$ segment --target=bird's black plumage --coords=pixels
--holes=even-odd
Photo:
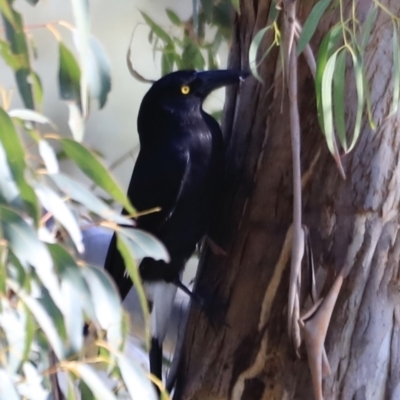
[[[164,243],[170,255],[171,260],[168,264],[148,258],[143,259],[140,265],[140,273],[144,282],[161,282],[172,283],[177,282],[188,258],[193,254],[196,245],[206,233],[215,207],[224,168],[224,150],[221,130],[218,123],[202,109],[203,100],[213,89],[237,82],[248,74],[241,71],[223,70],[206,72],[180,71],[172,73],[155,82],[142,100],[137,124],[140,141],[140,150],[128,189],[128,196],[134,206],[140,212],[160,206],[161,211],[141,216],[137,220],[138,227],[153,234]],[[108,250],[105,267],[115,281],[124,299],[133,284],[126,274],[124,263],[116,248],[116,239],[114,235]],[[153,354],[150,358],[152,372],[159,376],[161,365],[157,363],[165,330],[161,333],[155,332],[160,347],[155,350],[156,339],[152,339]]]

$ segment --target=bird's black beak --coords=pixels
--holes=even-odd
[[[213,91],[221,87],[236,83],[243,80],[248,77],[250,73],[248,71],[238,70],[213,70],[207,71],[198,72],[196,77],[199,82],[198,89],[201,96],[205,97]]]

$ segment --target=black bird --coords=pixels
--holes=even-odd
[[[166,332],[167,324],[177,287],[182,287],[180,280],[185,264],[194,251],[197,244],[206,233],[216,205],[219,188],[221,184],[224,166],[224,150],[222,133],[218,122],[202,109],[203,101],[214,89],[237,82],[249,74],[245,72],[234,70],[201,71],[180,71],[169,74],[154,83],[143,99],[140,108],[137,124],[140,142],[140,151],[133,172],[128,190],[128,196],[132,204],[140,212],[160,206],[161,211],[141,216],[137,220],[137,226],[153,234],[164,243],[170,255],[171,260],[168,264],[148,258],[142,260],[139,269],[151,307],[151,328],[152,338],[150,354],[150,371],[161,380],[162,354],[162,345]],[[112,276],[118,287],[122,298],[125,298],[132,286],[132,281],[126,274],[123,260],[116,248],[116,238],[114,234],[107,253],[105,268]]]

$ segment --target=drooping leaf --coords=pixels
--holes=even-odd
[[[133,228],[122,228],[122,227],[118,230],[128,239],[130,243],[129,245],[132,249],[136,259],[141,259],[145,257],[149,257],[157,260],[161,260],[166,262],[170,262],[170,257],[166,248],[156,237],[146,232],[139,229]]]
[[[171,22],[172,23],[177,26],[180,27],[182,26],[182,22],[178,15],[172,10],[168,8],[166,9],[166,13],[168,17]]]
[[[330,4],[332,0],[319,0],[314,6],[309,15],[304,25],[300,36],[298,41],[297,48],[297,54],[301,54],[313,36],[322,16]]]
[[[132,400],[140,400],[144,399],[149,400],[157,400],[158,397],[151,382],[142,369],[136,365],[123,354],[117,354],[117,359],[119,368],[123,379],[127,389],[130,395]]]
[[[116,223],[126,225],[133,224],[132,220],[116,212],[103,201],[81,184],[63,174],[60,173],[49,176],[56,184],[61,191],[77,202],[85,206],[89,210],[107,220],[110,220]]]
[[[26,0],[29,4],[34,5],[35,5],[40,1],[38,0]]]
[[[123,258],[126,270],[130,277],[136,289],[139,299],[145,323],[145,334],[146,348],[150,350],[150,328],[149,323],[150,321],[148,304],[139,273],[136,263],[135,258],[135,254],[132,248],[132,244],[124,235],[118,234],[117,237],[117,248]]]
[[[63,227],[67,230],[79,253],[83,253],[84,249],[82,241],[82,234],[77,220],[70,209],[57,193],[56,193],[49,187],[45,185],[36,184],[35,189],[36,194],[40,200],[43,207],[49,212],[51,212],[55,219],[60,222]]]
[[[153,21],[147,14],[141,11],[141,14],[146,23],[158,38],[159,38],[165,43],[172,43],[173,41],[169,34],[160,26]]]
[[[88,387],[93,394],[96,400],[117,400],[111,390],[106,386],[104,382],[96,372],[90,365],[78,363],[75,363],[68,368],[72,371],[82,379]]]
[[[369,41],[373,25],[377,15],[378,9],[378,8],[373,2],[368,13],[368,15],[364,23],[362,29],[361,50],[364,51]]]
[[[76,141],[69,139],[61,139],[61,143],[65,152],[93,182],[104,190],[114,198],[117,201],[123,205],[127,211],[135,215],[135,211],[124,192],[112,177],[107,169],[98,159],[94,154]]]
[[[100,43],[93,37],[90,37],[89,45],[90,45],[87,64],[89,81],[90,95],[99,101],[99,108],[103,108],[107,100],[108,95],[111,89],[111,70],[109,61],[104,49]]]
[[[58,163],[57,156],[54,150],[46,140],[42,139],[38,141],[38,150],[41,157],[49,174],[55,174],[59,172],[59,167]]]
[[[0,40],[0,52],[1,56],[3,59],[7,64],[9,66],[14,70],[16,70],[23,67],[23,60],[16,55],[12,52],[10,44],[2,40]],[[0,0],[1,1],[8,1],[6,0]]]
[[[109,342],[113,347],[118,348],[123,344],[121,328],[122,314],[121,302],[118,293],[117,289],[114,284],[104,271],[94,267],[87,267],[82,269],[82,273],[89,288],[93,302],[97,319],[101,327],[107,331],[107,338]]]
[[[0,219],[4,233],[4,237],[8,242],[11,250],[18,258],[21,263],[25,263],[33,266],[42,283],[47,289],[58,306],[62,303],[62,298],[60,294],[58,281],[53,269],[52,260],[45,245],[39,240],[36,233],[21,216],[10,208],[0,205]]]
[[[5,370],[1,368],[0,371],[0,397],[4,399],[11,400],[20,400],[20,398],[9,373]]]
[[[333,103],[334,119],[336,128],[338,135],[339,140],[344,150],[347,151],[347,145],[345,117],[345,80],[346,58],[346,52],[343,48],[343,50],[339,52],[336,63],[333,78]]]
[[[357,95],[357,100],[356,117],[353,135],[348,150],[349,153],[354,147],[357,142],[361,132],[362,117],[365,103],[364,83],[363,81],[364,77],[364,73],[362,60],[361,56],[356,47],[351,53],[353,62]]]
[[[10,45],[11,52],[17,57],[19,58],[20,66],[15,69],[15,75],[19,92],[26,107],[33,110],[35,106],[30,79],[32,72],[30,65],[29,53],[24,29],[24,25],[22,17],[18,12],[11,8],[12,3],[8,2],[12,15],[9,19],[7,16],[3,18],[6,37]],[[6,0],[2,0],[2,9],[7,2]]]
[[[16,200],[19,194],[18,188],[14,180],[10,169],[7,160],[6,154],[0,140],[0,198],[7,203],[10,204]]]
[[[30,185],[27,182],[24,175],[27,167],[25,161],[25,152],[21,141],[8,114],[4,110],[0,108],[0,122],[1,142],[6,153],[9,166],[15,181],[19,189],[21,198],[23,199],[31,217],[37,222],[39,218],[39,206],[34,192]]]
[[[33,110],[27,109],[13,109],[8,112],[9,116],[13,118],[17,118],[24,121],[30,121],[42,124],[49,124],[53,126],[55,126],[54,125],[50,119],[43,115]]]
[[[81,104],[81,100],[80,83],[81,74],[79,66],[74,56],[68,48],[61,42],[59,42],[59,72],[58,76],[59,80],[59,86],[60,96],[62,100],[75,102],[80,108]]]
[[[398,35],[398,28],[396,23],[393,23],[393,40],[392,38],[393,44],[393,96],[391,109],[389,113],[389,117],[390,117],[396,114],[399,107],[400,93],[400,62],[399,47],[400,45]]]
[[[328,59],[329,59],[335,50],[340,38],[342,37],[342,29],[340,25],[337,25],[332,28],[324,38],[321,44],[318,52],[316,74],[315,83],[316,97],[318,118],[321,129],[323,129],[324,123],[323,121],[324,115],[321,102],[322,94],[322,79]]]
[[[252,41],[249,50],[249,63],[250,69],[254,77],[261,82],[263,82],[257,70],[258,66],[263,60],[267,56],[268,52],[264,53],[263,57],[258,62],[257,57],[258,53],[261,42],[265,35],[272,27],[272,25],[268,25],[268,26],[264,28],[257,32]]]
[[[76,30],[75,37],[75,44],[79,55],[81,68],[80,83],[80,102],[78,102],[82,108],[82,113],[85,117],[88,112],[88,92],[89,72],[86,65],[88,59],[89,51],[90,20],[89,11],[89,5],[88,0],[71,0],[72,9],[75,21]]]
[[[333,113],[332,90],[332,83],[338,51],[335,51],[329,58],[327,62],[323,73],[321,85],[321,104],[323,116],[323,131],[325,135],[328,147],[331,153],[335,155],[335,148],[334,143],[335,139],[334,134],[335,136],[333,121]]]
[[[57,357],[61,360],[65,357],[65,352],[59,332],[55,323],[55,316],[48,313],[46,309],[41,303],[41,302],[20,288],[13,282],[9,281],[8,283],[10,287],[18,296],[21,300],[26,306],[32,314],[38,324],[45,334],[51,345]]]

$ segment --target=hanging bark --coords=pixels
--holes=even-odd
[[[223,210],[214,228],[213,239],[229,253],[226,257],[203,252],[197,288],[214,296],[224,322],[211,324],[201,311],[192,308],[184,341],[175,399],[224,400],[313,399],[314,393],[305,350],[301,348],[301,359],[297,357],[287,332],[287,311],[292,219],[292,162],[287,98],[278,51],[274,51],[260,69],[264,85],[251,78],[238,88],[228,92],[224,124],[227,146],[227,171]],[[309,227],[316,265],[317,286],[325,296],[338,273],[344,267],[345,277],[333,314],[325,344],[331,372],[324,380],[323,391],[324,399],[400,399],[400,239],[398,235],[400,194],[400,112],[388,118],[392,101],[392,25],[385,12],[379,11],[364,60],[371,91],[372,112],[377,128],[373,131],[365,118],[360,139],[355,149],[342,160],[347,179],[342,179],[327,148],[317,121],[313,79],[303,58],[299,57],[298,94],[300,116],[303,207],[303,222]],[[270,0],[242,1],[241,13],[236,22],[230,67],[247,67],[247,55],[251,39],[267,22]],[[353,122],[357,100],[353,76],[347,73],[346,116]],[[322,19],[312,43],[314,50],[338,16],[332,14]],[[372,1],[358,2],[357,16],[363,22]],[[399,17],[400,4],[397,0],[381,0],[383,5]],[[299,5],[298,15],[303,22],[313,4]],[[306,301],[301,307],[306,311],[311,305]],[[345,9],[351,7],[351,0],[345,0]]]

